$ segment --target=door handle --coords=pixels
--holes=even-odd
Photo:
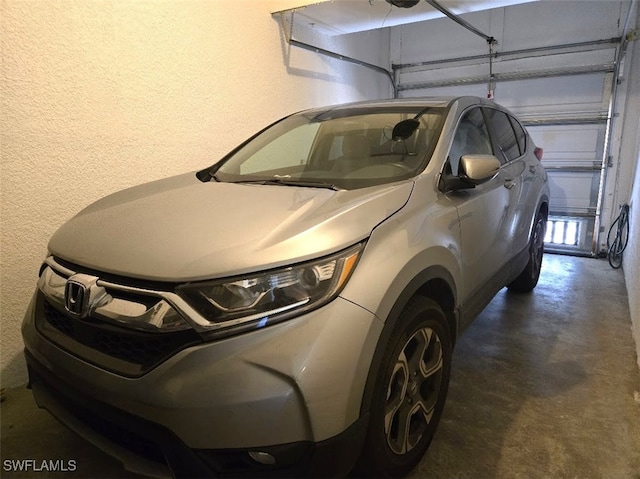
[[[512,189],[516,184],[516,181],[512,180],[505,180],[504,187],[508,189]]]

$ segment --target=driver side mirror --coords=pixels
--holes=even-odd
[[[501,165],[500,161],[493,155],[463,155],[460,161],[459,169],[461,179],[474,185],[478,185],[488,181],[495,177],[498,173]]]
[[[440,179],[440,188],[443,192],[460,190],[465,189],[471,189],[494,178],[499,172],[501,165],[500,161],[494,155],[479,154],[471,155],[463,155],[460,160],[459,169],[459,176],[455,176],[443,174]]]

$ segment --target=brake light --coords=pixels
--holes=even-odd
[[[541,160],[542,162],[543,154],[543,149],[539,147],[536,147],[534,150],[534,154],[540,162]]]

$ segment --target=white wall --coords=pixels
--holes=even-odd
[[[625,116],[626,120],[623,131],[623,138],[620,157],[630,159],[635,165],[635,173],[629,176],[633,181],[628,201],[626,196],[619,196],[620,203],[627,202],[630,206],[630,229],[629,242],[623,256],[623,265],[629,300],[629,304],[632,322],[632,327],[638,354],[638,364],[640,368],[640,113],[640,35],[636,32],[636,39],[629,44],[629,70],[625,77],[625,81],[629,82],[626,108],[630,112]],[[640,26],[640,9],[637,9],[636,26]]]
[[[280,24],[269,13],[280,8],[277,0],[143,0],[132,2],[113,0],[24,1],[2,0],[0,7],[2,61],[0,129],[1,152],[0,273],[1,383],[5,388],[26,382],[19,324],[36,283],[39,265],[45,254],[48,238],[64,221],[101,196],[132,185],[207,166],[255,131],[290,112],[314,106],[390,96],[388,81],[382,74],[302,50],[289,48],[284,41]],[[323,46],[388,68],[388,31],[370,32],[326,40],[310,32],[299,32],[305,39],[321,42]]]
[[[623,257],[623,265],[629,300],[629,304],[632,323],[632,329],[636,344],[638,365],[640,368],[640,253],[640,167],[636,166],[640,163],[640,122],[637,129],[636,138],[637,143],[635,153],[636,168],[634,178],[634,186],[629,200],[630,208],[630,228],[629,243]],[[640,101],[638,101],[638,107],[640,110]],[[640,92],[636,92],[636,95],[640,96]],[[638,53],[640,57],[640,51]]]

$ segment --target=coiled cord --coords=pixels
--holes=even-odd
[[[620,213],[611,225],[607,238],[607,243],[608,251],[607,255],[609,263],[614,269],[620,268],[622,264],[622,256],[628,242],[629,230],[629,204],[623,204],[620,208]],[[616,226],[616,234],[613,242],[610,242],[611,234],[614,228]]]

